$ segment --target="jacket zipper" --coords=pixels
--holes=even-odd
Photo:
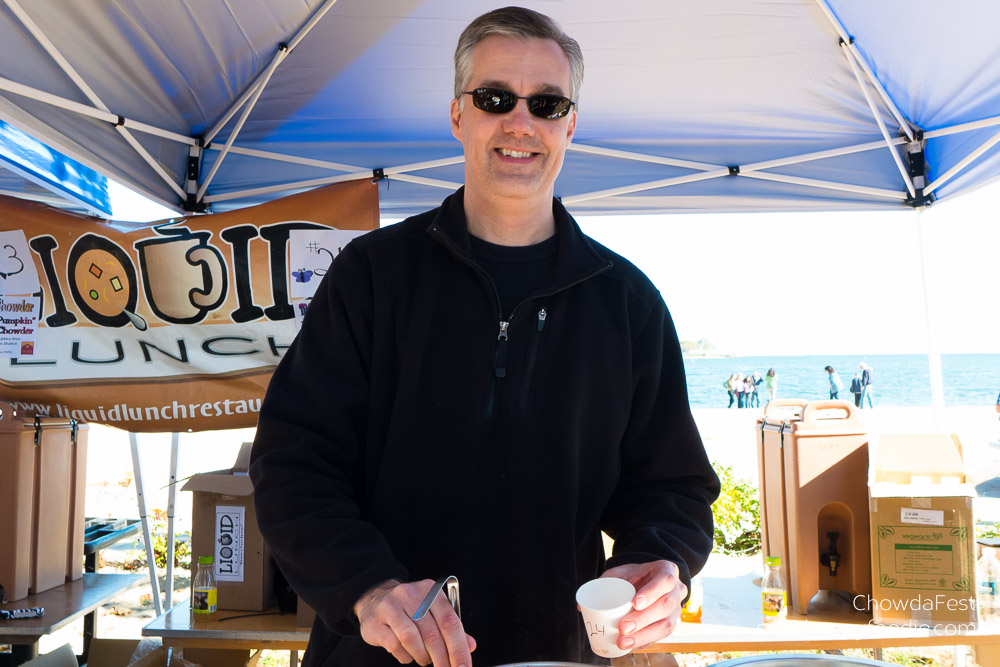
[[[536,321],[535,334],[529,348],[529,354],[524,375],[525,379],[522,387],[521,398],[521,407],[522,411],[526,411],[530,403],[531,388],[538,351],[541,344],[541,335],[544,329],[548,314],[546,309],[543,305],[538,311]]]
[[[511,311],[510,316],[505,319],[501,308],[499,294],[491,277],[473,261],[458,250],[447,236],[446,236],[435,223],[431,231],[455,257],[473,269],[490,289],[497,307],[499,323],[498,343],[491,380],[486,411],[486,417],[492,417],[496,409],[496,398],[497,380],[506,376],[506,362],[509,337],[508,328],[518,310],[525,304],[536,299],[548,298],[571,288],[610,269],[613,265],[609,262],[598,269],[573,282],[558,288],[548,293],[528,296]],[[539,331],[543,329],[545,318],[540,316]]]

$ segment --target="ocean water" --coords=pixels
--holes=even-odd
[[[778,398],[824,399],[829,397],[829,384],[825,366],[830,365],[836,369],[844,386],[838,398],[853,401],[853,395],[847,389],[862,360],[872,368],[873,406],[931,406],[928,359],[926,355],[831,355],[827,356],[759,356],[724,358],[690,358],[684,360],[691,408],[726,408],[729,402],[728,393],[722,385],[734,371],[744,375],[757,371],[763,375],[772,367],[776,373]],[[1000,354],[942,354],[942,364],[945,406],[994,405],[1000,390]],[[759,388],[762,405],[768,399],[763,383]]]

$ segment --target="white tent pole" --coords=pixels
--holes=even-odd
[[[791,176],[762,171],[743,171],[741,166],[740,175],[746,177],[818,188],[849,192],[902,201],[906,199],[905,193],[901,191],[895,191],[850,184]]]
[[[943,378],[940,353],[937,346],[937,337],[934,324],[934,315],[930,290],[930,275],[932,265],[930,251],[934,241],[930,237],[929,223],[924,213],[924,206],[916,209],[915,218],[920,254],[922,288],[927,339],[928,358],[934,427],[937,431],[943,430],[943,411],[944,405]]]
[[[924,138],[928,139],[989,127],[1000,125],[1000,116],[988,118],[933,130],[929,130],[924,133]]]
[[[230,152],[243,155],[277,161],[354,173],[371,172],[371,170],[360,166],[289,155],[234,145],[230,148]],[[464,162],[464,156],[454,156],[450,157],[385,168],[384,173],[391,174],[448,166]],[[208,145],[205,150],[219,150],[212,145]]]
[[[848,60],[849,64],[882,135],[901,175],[911,197],[915,197],[915,190],[907,169],[903,164],[898,152],[895,148],[879,112],[861,75],[853,58],[848,55]],[[846,43],[842,43],[842,48],[846,49]]]
[[[173,178],[160,164],[138,141],[131,133],[121,126],[116,126],[116,129],[124,139],[160,177],[181,199],[185,199],[185,193],[182,187],[175,182]]]
[[[15,94],[48,104],[52,106],[93,118],[111,124],[121,124],[133,130],[157,136],[181,143],[192,145],[196,143],[195,139],[141,122],[119,116],[111,112],[102,110],[58,96],[0,77],[0,90]]]
[[[54,45],[14,0],[5,0],[7,5],[48,54],[64,72],[77,86],[96,108],[110,113],[109,109],[78,73],[62,55]],[[169,186],[180,196],[184,197],[184,192],[173,179],[145,149],[139,143],[123,123],[118,122],[120,117],[115,116],[115,128],[123,138],[161,178]]]
[[[818,4],[846,46],[848,60],[854,60],[859,64],[889,110],[893,115],[901,129],[907,136],[910,142],[915,139],[909,124],[903,117],[866,61],[857,50],[853,43],[853,39],[832,11],[825,0],[816,0]]]
[[[64,207],[71,202],[66,199],[49,195],[31,193],[27,192],[22,192],[0,189],[0,195],[13,197],[31,201],[35,201],[57,207]]]
[[[858,153],[873,150],[882,149],[886,145],[884,141],[874,141],[861,144],[787,157],[740,165],[741,174],[748,171],[756,171],[797,164]],[[899,145],[907,143],[904,137],[893,138],[892,144]]]
[[[697,162],[668,157],[633,152],[581,144],[571,144],[567,150],[578,152],[643,162],[688,168],[696,170],[709,171],[722,168],[721,165]],[[754,171],[824,159],[884,148],[885,141],[875,141],[860,144],[754,163],[740,166],[740,172]],[[904,137],[893,138],[893,144],[898,145],[908,143]]]
[[[395,167],[386,167],[383,170],[386,175],[396,175],[416,171],[464,163],[465,159],[464,156],[455,156],[453,157],[408,164]]]
[[[371,169],[367,169],[361,166],[302,157],[243,147],[233,144],[230,148],[231,153],[288,163],[354,173],[359,172],[371,172]],[[216,148],[215,144],[207,144],[205,150],[221,151],[221,148]]]
[[[429,178],[403,173],[396,173],[391,178],[395,180],[445,189],[457,190],[463,184],[455,182]]]
[[[714,171],[704,172],[655,181],[569,196],[562,199],[564,205],[576,204],[584,201],[653,189],[729,176],[730,172],[728,168],[721,168]]]
[[[935,189],[949,180],[971,163],[1000,141],[1000,132],[998,132],[955,165],[928,185],[924,191],[925,195],[934,191]]]
[[[175,548],[175,525],[174,512],[175,508],[179,439],[179,433],[173,432],[171,438],[170,465],[167,510],[167,521],[168,531],[166,551],[166,578],[165,605],[168,610],[173,607],[174,570]]]
[[[341,182],[372,178],[372,170],[291,183],[280,184],[247,190],[209,195],[203,199],[207,203],[239,199],[265,194],[297,189],[306,189]],[[454,190],[461,186],[461,183],[433,179],[405,174],[398,174],[393,176],[394,180],[409,182],[445,189]]]
[[[154,604],[156,616],[160,616],[162,612],[162,607],[156,570],[155,557],[150,528],[148,520],[145,501],[143,480],[137,436],[134,432],[130,432],[129,436],[138,506],[144,541],[151,587],[151,594]]]
[[[15,0],[4,0],[7,6],[42,47],[53,59],[60,68],[94,105],[104,110],[109,111],[96,94],[79,74],[62,55],[54,45]]]
[[[305,189],[342,182],[372,178],[372,170],[365,171],[290,183],[280,184],[245,190],[208,195],[203,198],[204,203],[211,203],[251,197],[259,195],[298,189]]]
[[[259,74],[256,78],[227,110],[210,130],[204,135],[203,140],[205,144],[210,143],[213,139],[223,128],[237,111],[244,105],[251,96],[260,94],[258,90],[262,91],[267,82],[264,78],[267,70]],[[287,43],[287,50],[289,54],[334,4],[338,0],[327,0],[310,18]]]
[[[741,166],[739,175],[747,177],[819,188],[858,193],[873,196],[901,201],[905,200],[905,193],[850,184],[846,184],[758,171],[743,171]],[[729,175],[729,169],[713,171],[644,183],[565,197],[561,200],[567,205],[574,204],[595,199],[677,185]]]
[[[221,165],[235,140],[260,97],[274,72],[290,51],[283,44],[268,67],[255,92],[245,106],[238,121],[229,136],[224,147],[215,161],[208,175],[200,185],[195,200],[200,202],[206,191]]]
[[[720,169],[723,165],[705,163],[654,155],[646,154],[582,144],[571,143],[568,148],[569,151],[606,156],[623,159],[692,169],[702,171],[710,171]]]

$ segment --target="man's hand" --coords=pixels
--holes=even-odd
[[[656,642],[672,633],[679,621],[682,602],[687,594],[687,588],[679,578],[679,572],[675,563],[663,559],[648,563],[622,565],[605,571],[601,577],[615,577],[627,580],[636,587],[636,595],[633,602],[635,608],[623,617],[618,626],[620,634],[617,644],[622,649],[629,650],[643,647]]]
[[[465,633],[460,619],[443,594],[439,594],[426,615],[418,622],[411,618],[434,583],[430,580],[404,584],[396,581],[388,581],[369,590],[355,604],[354,611],[360,622],[361,635],[365,642],[373,646],[383,647],[401,663],[417,662],[421,666],[448,667],[472,667],[471,654],[476,645],[475,640]]]

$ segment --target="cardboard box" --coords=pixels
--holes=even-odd
[[[51,589],[67,581],[81,578],[83,574],[85,478],[88,426],[71,420],[45,417],[19,417],[8,402],[0,401],[0,507],[5,508],[0,514],[0,582],[11,602]]]
[[[961,445],[957,436],[940,434],[874,435],[870,444],[872,459],[869,474],[873,588],[870,604],[875,624],[925,626],[949,632],[959,632],[975,628],[977,619],[975,600],[975,528],[971,501],[976,492],[965,475]]]
[[[258,528],[253,499],[253,487],[247,473],[251,443],[243,443],[233,468],[193,475],[182,489],[193,492],[192,509],[192,563],[197,563],[198,556],[211,555],[215,558],[214,569],[218,587],[218,608],[229,610],[263,611],[275,604],[273,588],[274,568],[270,550]]]

